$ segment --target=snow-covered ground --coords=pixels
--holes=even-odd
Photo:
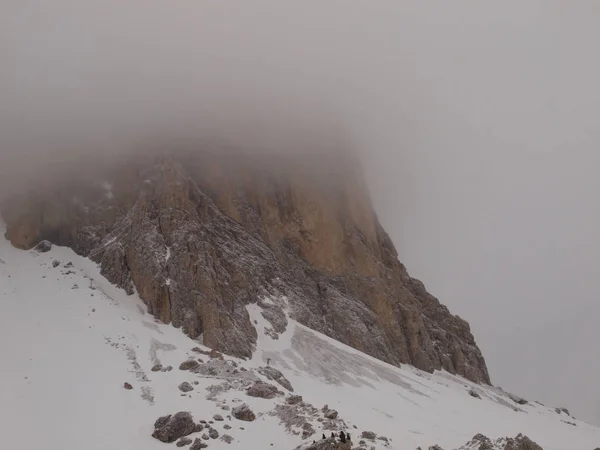
[[[51,450],[146,450],[176,448],[175,443],[165,444],[151,437],[157,417],[190,410],[195,420],[211,421],[216,413],[226,418],[211,425],[222,435],[230,435],[234,440],[229,444],[220,438],[207,441],[210,449],[290,449],[321,436],[324,421],[310,420],[317,434],[303,441],[301,429],[289,431],[271,411],[287,402],[283,396],[271,400],[247,396],[229,372],[212,371],[208,375],[179,370],[180,363],[190,358],[201,359],[208,365],[211,357],[192,351],[195,346],[206,349],[171,326],[156,322],[137,296],[128,296],[105,280],[94,263],[73,253],[70,249],[54,247],[48,253],[15,250],[4,238],[0,238],[0,429],[0,448],[8,450],[46,449]],[[436,444],[448,449],[459,447],[480,432],[494,439],[523,432],[547,450],[590,450],[600,445],[600,430],[535,402],[519,405],[500,390],[481,387],[444,372],[428,374],[407,366],[394,368],[289,320],[287,330],[274,340],[257,304],[248,308],[259,335],[258,347],[252,360],[246,361],[225,357],[252,378],[257,368],[267,366],[267,360],[291,382],[295,393],[320,411],[324,403],[336,411],[357,447],[360,433],[367,430],[390,439],[367,442],[367,448],[413,449]],[[231,408],[244,402],[258,415],[254,422],[244,422],[228,417]],[[185,395],[177,387],[186,380],[195,388]],[[172,371],[151,371],[156,364],[173,367]],[[268,302],[285,302],[285,298],[264,300]],[[132,390],[123,389],[125,381],[133,386]],[[482,399],[469,395],[473,388]]]

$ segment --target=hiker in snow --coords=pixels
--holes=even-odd
[[[344,433],[344,431],[340,431],[340,439],[341,443],[346,443],[346,437]]]

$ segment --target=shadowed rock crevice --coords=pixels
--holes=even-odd
[[[298,160],[279,163],[242,155],[234,158],[207,153],[199,156],[129,162],[93,180],[86,179],[7,201],[2,211],[7,227],[7,237],[16,247],[28,249],[44,240],[69,247],[99,263],[105,277],[131,294],[136,290],[152,314],[160,320],[181,328],[193,338],[201,337],[205,345],[234,356],[250,357],[258,335],[244,306],[268,299],[285,299],[285,303],[263,303],[264,317],[273,326],[269,333],[274,338],[288,326],[281,306],[287,306],[294,320],[375,357],[395,365],[410,363],[423,370],[444,369],[478,382],[490,383],[486,364],[466,322],[448,311],[419,281],[411,278],[399,260],[392,242],[377,220],[359,167],[351,159],[324,158],[316,164]]]

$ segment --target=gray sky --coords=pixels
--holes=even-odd
[[[78,157],[105,155],[158,138],[187,140],[210,132],[231,135],[244,142],[309,148],[331,138],[360,150],[365,160],[378,213],[397,245],[401,260],[442,302],[469,321],[487,359],[494,383],[532,399],[569,406],[577,415],[600,424],[600,357],[593,329],[600,310],[596,278],[600,215],[593,196],[600,191],[600,152],[600,65],[598,57],[600,6],[594,1],[431,2],[390,0],[371,2],[325,1],[289,2],[256,0],[251,2],[131,0],[48,1],[4,0],[0,22],[0,191],[61,167]]]

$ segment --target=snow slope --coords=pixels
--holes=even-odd
[[[124,449],[141,450],[176,448],[174,444],[165,444],[151,437],[157,417],[179,411],[190,411],[196,420],[210,420],[214,414],[229,415],[229,408],[245,402],[258,414],[255,422],[243,422],[227,418],[212,425],[222,434],[229,434],[234,440],[229,444],[220,439],[207,441],[210,449],[290,449],[321,436],[321,422],[311,419],[317,434],[305,440],[288,430],[272,412],[277,404],[285,404],[284,397],[269,400],[247,396],[242,389],[206,390],[210,386],[222,386],[229,373],[205,375],[179,370],[179,364],[191,357],[208,361],[210,357],[190,350],[201,345],[171,326],[155,322],[137,296],[130,296],[106,282],[93,262],[75,255],[70,249],[54,247],[48,253],[15,250],[4,238],[0,238],[0,354],[2,358],[0,392],[0,443],[1,449],[94,450]],[[325,403],[338,412],[357,446],[359,434],[367,429],[390,439],[367,442],[367,448],[411,449],[437,444],[447,449],[459,447],[480,432],[494,439],[523,432],[547,450],[590,450],[600,445],[600,430],[534,402],[519,406],[500,390],[478,386],[444,372],[428,374],[410,367],[394,368],[289,320],[287,330],[275,340],[264,330],[269,327],[256,304],[248,307],[260,339],[252,361],[229,359],[252,374],[269,359],[271,366],[280,370],[303,399],[320,410]],[[194,391],[182,395],[177,386],[185,380],[193,384]],[[150,369],[157,363],[174,366],[171,372],[154,372]],[[473,398],[468,392],[473,387],[482,399]],[[285,303],[284,297],[264,301]],[[123,389],[125,381],[133,385],[133,390]]]

